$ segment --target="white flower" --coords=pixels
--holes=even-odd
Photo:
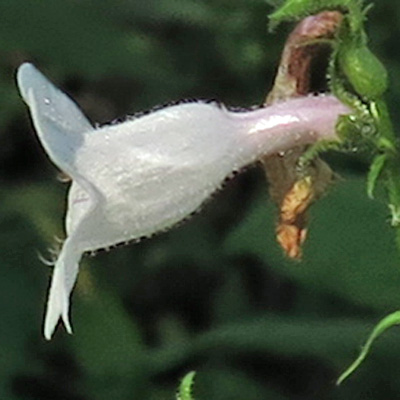
[[[72,100],[44,77],[33,65],[26,63],[19,68],[17,78],[22,97],[29,106],[38,136],[49,157],[58,167],[72,178],[66,217],[66,230],[67,236],[55,265],[45,317],[44,335],[49,340],[61,316],[68,333],[72,331],[69,319],[69,298],[76,279],[82,254],[155,233],[170,227],[192,213],[219,187],[226,177],[263,156],[283,151],[295,146],[314,142],[321,138],[334,138],[336,121],[339,115],[349,113],[348,109],[332,96],[314,96],[290,100],[269,107],[237,112],[230,111],[215,103],[193,102],[170,106],[124,122],[95,129]]]

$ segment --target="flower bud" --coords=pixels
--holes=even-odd
[[[355,45],[345,45],[339,54],[339,59],[340,65],[344,73],[356,92],[358,94],[364,98],[373,100],[383,95],[388,86],[388,78],[386,69],[378,59],[369,49],[366,45],[357,46]]]

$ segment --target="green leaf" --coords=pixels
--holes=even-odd
[[[356,4],[358,0],[287,0],[282,6],[270,15],[270,29],[273,30],[280,22],[287,21],[298,20],[308,16],[325,10],[340,9],[347,10],[351,4]]]
[[[190,371],[192,372],[187,373],[182,380],[178,390],[177,396],[177,400],[194,400],[193,397],[192,392],[194,381],[194,380],[196,373],[195,371]]]
[[[373,199],[374,197],[374,193],[376,185],[377,182],[381,174],[387,160],[387,155],[385,154],[381,154],[377,156],[376,156],[371,164],[367,179],[367,191],[369,198]]]
[[[378,323],[373,330],[357,359],[341,374],[337,381],[337,385],[339,385],[353,373],[361,364],[367,356],[373,343],[380,335],[393,326],[400,324],[400,311],[397,311],[387,316]]]

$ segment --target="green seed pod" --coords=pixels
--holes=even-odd
[[[370,51],[366,45],[357,46],[353,45],[347,45],[339,53],[339,63],[345,75],[353,87],[357,94],[367,99],[376,99],[382,95],[386,90],[388,85],[388,78],[386,69],[374,54]]]

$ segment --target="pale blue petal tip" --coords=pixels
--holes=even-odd
[[[32,63],[26,63],[22,64],[18,69],[17,74],[17,83],[21,94],[26,103],[28,100],[28,92],[29,88],[33,86],[34,83],[38,81],[38,78],[43,77],[43,76]]]

